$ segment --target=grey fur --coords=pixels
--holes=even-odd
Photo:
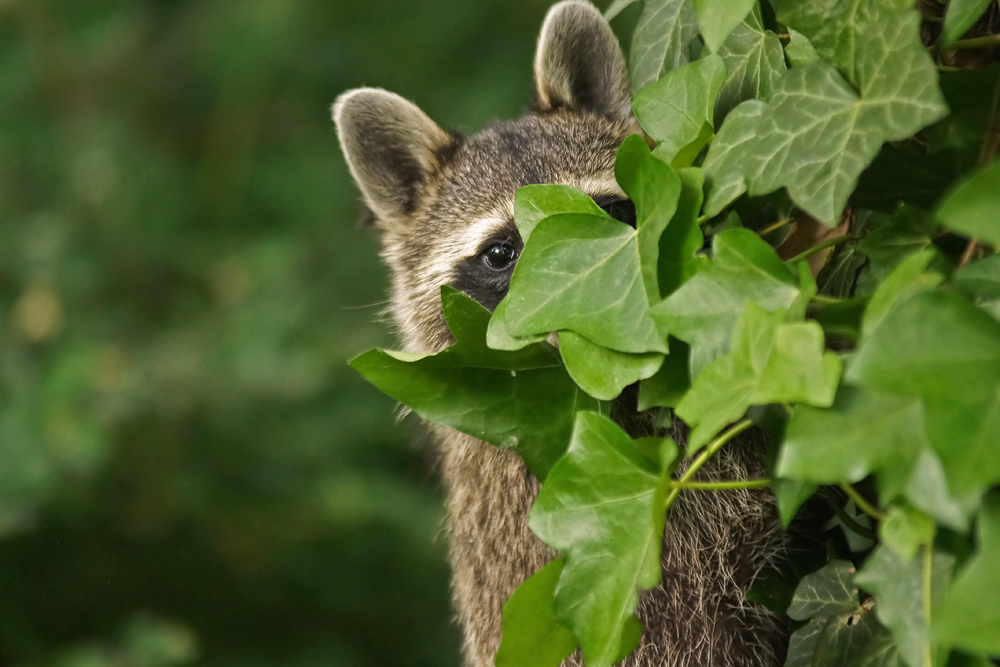
[[[536,59],[536,110],[515,121],[497,123],[470,137],[446,134],[410,102],[380,89],[360,89],[344,93],[334,106],[334,117],[346,159],[381,232],[383,257],[392,271],[391,311],[405,349],[416,352],[441,350],[452,341],[441,311],[439,286],[459,282],[461,269],[490,239],[517,236],[513,221],[514,192],[521,186],[538,183],[571,184],[594,196],[621,192],[613,179],[615,153],[622,140],[637,129],[629,108],[629,87],[624,58],[611,29],[595,7],[579,0],[567,0],[552,7],[542,29]],[[683,494],[669,514],[663,546],[663,582],[641,599],[639,613],[646,626],[640,649],[624,663],[633,667],[715,665],[725,667],[776,664],[784,630],[771,614],[745,601],[745,590],[784,550],[784,538],[777,529],[772,498],[766,490]],[[464,634],[467,667],[491,666],[500,642],[501,608],[515,588],[554,555],[527,529],[526,516],[539,486],[515,454],[442,427],[428,425],[439,448],[442,474],[446,488],[454,603]],[[759,446],[743,446],[724,453],[699,473],[698,479],[763,475]],[[578,654],[566,661],[565,666],[583,665]]]

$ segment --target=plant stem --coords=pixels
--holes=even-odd
[[[859,509],[878,521],[886,521],[887,515],[873,506],[852,486],[842,482],[839,486],[855,503]]]
[[[809,301],[817,304],[828,305],[832,305],[842,303],[848,299],[821,295],[818,294],[813,296]]]
[[[708,490],[726,490],[749,489],[765,488],[771,484],[771,479],[766,479],[748,480],[738,480],[714,482],[687,482],[673,481],[670,488],[679,489]]]
[[[845,235],[829,239],[810,248],[786,261],[788,264],[794,264],[809,258],[819,252],[826,249],[854,239],[853,235]]]
[[[671,489],[665,500],[665,510],[669,508],[679,494],[683,485],[689,482],[696,472],[723,446],[737,435],[751,427],[752,423],[751,419],[745,419],[732,426],[721,434],[704,449],[690,465],[679,480],[671,482]]]
[[[932,667],[932,655],[929,635],[930,629],[932,606],[932,585],[933,563],[933,540],[923,546],[923,594],[922,598],[924,618],[924,626],[927,630],[923,646],[923,660],[925,667]]]
[[[969,240],[969,241],[964,251],[959,263],[959,268],[966,266],[972,259],[975,255],[979,245],[978,241],[974,238]]]
[[[950,45],[946,50],[956,50],[971,49],[995,47],[1000,46],[1000,34],[994,34],[981,37],[959,40]]]
[[[706,215],[699,216],[696,221],[696,224],[700,226],[702,225],[710,219],[710,216]]]
[[[778,221],[767,227],[759,232],[758,233],[759,236],[764,236],[783,227],[792,222],[793,219],[789,217]]]

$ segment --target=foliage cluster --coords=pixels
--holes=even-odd
[[[637,208],[635,229],[610,218],[583,193],[561,186],[531,186],[517,192],[516,221],[525,245],[506,296],[492,316],[470,298],[445,287],[441,298],[456,344],[437,355],[417,356],[374,350],[351,362],[368,379],[424,417],[518,452],[543,485],[528,520],[533,531],[562,556],[522,585],[507,606],[498,665],[555,666],[578,646],[591,667],[613,665],[636,647],[641,627],[634,614],[639,592],[657,585],[663,519],[679,493],[725,493],[726,488],[771,488],[785,525],[814,493],[836,507],[838,528],[830,533],[828,564],[792,583],[794,596],[750,591],[795,621],[786,666],[987,664],[1000,650],[1000,496],[990,490],[1000,482],[1000,260],[1000,164],[997,160],[1000,68],[956,68],[955,52],[997,41],[959,40],[991,4],[972,0],[915,9],[909,0],[841,2],[728,0],[644,0],[631,45],[635,113],[650,141],[632,136],[619,149],[615,178]],[[769,479],[698,482],[694,475],[707,459],[755,423],[769,434]],[[692,429],[683,448],[668,438],[632,438],[608,418],[610,403],[637,382],[639,411],[656,410],[662,423],[676,415]],[[683,456],[689,459],[682,475],[673,474]],[[609,15],[633,3],[616,1]],[[545,341],[557,331],[558,349]]]
[[[256,667],[446,667],[458,664],[459,637],[451,622],[440,506],[427,455],[394,423],[391,401],[358,378],[342,360],[390,338],[373,315],[382,308],[384,272],[378,265],[376,238],[359,230],[360,207],[337,144],[328,108],[339,93],[362,82],[401,91],[449,125],[474,124],[517,113],[529,84],[531,51],[549,0],[527,0],[513,14],[505,0],[373,0],[362,3],[333,0],[2,0],[0,8],[0,663],[6,667]]]

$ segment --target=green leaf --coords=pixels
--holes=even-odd
[[[871,337],[883,322],[895,304],[906,296],[936,288],[942,281],[944,276],[927,270],[935,255],[934,251],[929,250],[909,255],[883,280],[872,296],[862,322],[862,339],[866,340]]]
[[[666,347],[650,315],[648,298],[643,283],[635,230],[606,216],[579,214],[560,214],[547,217],[537,225],[523,251],[513,275],[502,318],[494,317],[489,327],[501,326],[512,336],[528,336],[566,329],[572,330],[593,342],[617,351],[633,353],[666,352]]]
[[[665,356],[659,353],[639,354],[629,354],[616,352],[595,344],[583,337],[569,331],[562,331],[559,335],[559,351],[570,376],[578,386],[590,395],[601,400],[611,400],[617,397],[626,386],[652,376],[660,368]]]
[[[917,458],[901,492],[912,505],[933,517],[940,523],[963,533],[967,531],[970,520],[980,505],[982,492],[976,491],[961,497],[953,497],[949,490],[945,472],[939,458],[930,447],[925,447]],[[886,485],[880,479],[880,496]],[[888,501],[887,497],[883,495],[883,502]]]
[[[560,364],[556,350],[543,342],[517,352],[501,352],[487,348],[484,341],[488,311],[468,296],[446,287],[442,291],[446,317],[453,327],[457,343],[439,353],[427,356],[372,349],[352,360],[350,364],[370,382],[394,399],[408,406],[421,417],[519,453],[533,473],[543,480],[552,465],[564,452],[572,431],[574,415],[578,409],[595,409],[600,405],[577,388]]]
[[[788,31],[790,39],[784,50],[789,63],[793,67],[797,67],[811,63],[820,58],[812,44],[806,36],[792,28],[788,28]]]
[[[769,99],[775,82],[787,70],[780,41],[776,34],[764,28],[759,3],[753,2],[751,11],[732,32],[718,51],[725,63],[728,74],[716,104],[715,117],[719,121],[744,100],[758,99],[765,101]]]
[[[932,155],[926,154],[921,146],[911,146],[909,142],[883,145],[874,161],[860,176],[856,188],[850,198],[851,203],[857,207],[891,213],[895,211],[900,202],[925,210],[932,209],[943,194],[958,177],[966,171],[968,162],[954,150]],[[928,133],[941,124],[937,123],[926,129]]]
[[[907,505],[893,505],[889,510],[887,518],[879,524],[879,535],[882,542],[893,550],[895,556],[907,563],[911,561],[921,546],[931,543],[936,533],[936,526],[932,518],[922,512]]]
[[[876,614],[881,622],[892,632],[903,658],[912,667],[921,667],[926,664],[924,657],[926,643],[930,640],[924,608],[924,557],[906,562],[891,549],[881,545],[869,558],[855,579],[856,583],[877,596]],[[931,568],[931,607],[939,602],[949,585],[955,557],[941,553],[934,553]],[[943,658],[934,664],[944,664]]]
[[[994,245],[1000,245],[1000,217],[997,213],[1000,208],[1000,160],[996,160],[989,165],[961,182],[946,195],[937,209],[936,216],[948,228],[971,237],[986,241]]]
[[[957,293],[933,291],[917,293],[903,300],[894,307],[854,357],[847,380],[907,396],[918,396],[924,400],[926,432],[948,475],[949,486],[958,497],[975,492],[1000,479],[1000,449],[996,445],[995,434],[1000,427],[1000,324]]]
[[[891,633],[883,628],[876,631],[870,641],[866,644],[858,656],[847,665],[847,667],[903,667],[904,665],[899,653],[899,649]]]
[[[637,590],[654,588],[660,577],[660,552],[664,519],[663,499],[670,475],[652,465],[636,445],[615,423],[595,413],[579,412],[568,452],[553,468],[530,513],[529,526],[546,544],[565,553],[567,562],[558,587],[555,606],[557,619],[579,639],[588,666],[606,667],[634,648],[639,635],[629,636],[638,622],[632,614],[638,602]]]
[[[725,81],[726,67],[722,57],[712,55],[668,72],[657,81],[645,87],[636,95],[632,105],[634,113],[645,131],[658,142],[657,153],[671,163],[681,150],[692,144],[695,155],[711,136],[711,130],[714,126],[713,113],[717,97]],[[703,128],[707,125],[709,129],[708,137],[703,132]]]
[[[577,642],[572,632],[562,626],[556,621],[553,609],[556,587],[566,561],[562,558],[551,562],[521,584],[503,608],[502,640],[495,662],[496,667],[558,667],[577,647]]]
[[[841,368],[840,359],[833,353],[824,353],[823,330],[815,323],[783,324],[785,311],[769,312],[752,303],[747,306],[734,331],[732,348],[728,354],[712,362],[694,381],[691,389],[678,406],[677,413],[693,428],[689,443],[689,454],[706,444],[726,425],[739,419],[749,406],[771,403],[800,402],[826,407],[833,402]]]
[[[691,344],[691,374],[694,379],[711,361],[728,352],[736,323],[746,306],[752,302],[770,311],[789,307],[799,294],[794,272],[779,258],[773,248],[749,230],[735,229],[722,232],[714,237],[711,264],[678,289],[652,311],[653,317],[669,333]]]
[[[993,0],[949,0],[939,42],[939,48],[944,51],[965,34],[968,30],[983,14]]]
[[[943,642],[952,644],[970,652],[980,652],[995,655],[1000,654],[1000,633],[996,632],[1000,624],[1000,596],[996,595],[1000,588],[1000,495],[993,493],[984,500],[978,523],[978,544],[975,554],[961,570],[932,619],[934,635]]]
[[[866,235],[858,245],[858,251],[869,259],[869,263],[865,270],[865,277],[867,282],[882,280],[903,261],[917,253],[932,246],[932,237],[937,231],[937,224],[929,214],[904,204],[899,206],[891,218],[884,222],[884,217],[876,213],[872,231]]]
[[[854,613],[858,608],[858,590],[854,583],[855,568],[849,561],[833,560],[817,572],[804,576],[797,587],[787,614],[795,620],[807,620],[811,618],[837,616]]]
[[[705,208],[706,215],[713,216],[717,215],[746,191],[745,163],[749,159],[747,151],[753,148],[761,119],[767,110],[766,103],[754,100],[750,100],[739,105],[728,114],[717,135],[710,145],[703,166],[707,181]]]
[[[693,0],[693,5],[697,18],[700,31],[708,48],[712,53],[716,53],[733,31],[747,15],[757,4],[755,0]]]
[[[697,18],[690,0],[644,0],[643,8],[632,38],[629,61],[633,94],[660,77],[662,73],[670,71],[691,61],[690,45],[698,36]]]
[[[674,217],[659,238],[658,274],[659,282],[659,294],[664,297],[670,295],[682,285],[707,267],[710,263],[707,257],[699,252],[704,245],[704,237],[698,222],[698,217],[703,201],[704,173],[701,169],[688,167],[677,171],[681,181],[681,194]]]
[[[884,468],[907,468],[926,441],[922,428],[922,404],[918,398],[902,397],[843,384],[837,392],[833,405],[828,410],[802,405],[795,407],[779,456],[776,471],[779,476],[822,484],[859,481],[868,475]]]
[[[951,281],[954,286],[965,293],[981,297],[1000,297],[1000,255],[993,255],[967,265],[958,269],[954,274]]]
[[[644,140],[638,135],[632,135],[623,143],[618,152],[615,165],[616,180],[636,206],[637,220],[637,244],[644,286],[651,303],[659,302],[660,298],[660,270],[661,259],[659,255],[664,246],[661,240],[677,210],[682,190],[681,178],[671,167],[651,154]],[[667,253],[677,253],[676,249],[666,246]],[[683,228],[685,220],[679,220],[677,225]],[[665,262],[671,260],[669,255],[662,258]],[[668,238],[676,237],[677,233],[671,233]]]
[[[532,231],[541,220],[551,215],[566,213],[580,213],[600,216],[605,214],[590,196],[573,187],[555,184],[537,184],[520,187],[515,194],[515,218],[518,230],[523,242],[527,243]]]
[[[672,338],[669,342],[670,354],[666,356],[663,363],[655,374],[640,383],[637,409],[641,412],[657,406],[664,407],[676,407],[690,387],[691,383],[689,369],[689,355],[690,349],[686,343]]]
[[[744,169],[750,195],[766,194],[784,185],[797,205],[825,224],[835,226],[862,170],[875,158],[883,142],[904,139],[948,112],[936,83],[937,71],[919,38],[920,14],[897,1],[867,0],[840,4],[832,17],[829,5],[803,0],[781,3],[781,21],[805,34],[822,57],[838,65],[840,73],[825,60],[792,69],[777,82],[754,144],[747,152],[751,157]]]
[[[814,665],[813,657],[826,625],[827,619],[814,619],[790,635],[787,657],[783,667],[810,667]]]

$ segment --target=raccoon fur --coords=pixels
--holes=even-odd
[[[628,202],[614,178],[615,154],[623,139],[640,130],[631,112],[631,96],[624,56],[608,23],[594,6],[581,0],[566,0],[550,9],[540,34],[535,60],[536,106],[519,120],[497,123],[469,137],[444,131],[412,103],[392,93],[371,87],[346,92],[335,102],[333,114],[343,152],[382,240],[382,257],[391,270],[391,312],[406,351],[437,352],[453,342],[442,313],[440,287],[446,284],[461,289],[492,310],[504,296],[522,243],[513,220],[514,191],[528,184],[555,183],[579,187],[620,220],[629,217]],[[763,666],[779,664],[787,630],[775,615],[745,600],[745,591],[759,574],[778,560],[786,547],[769,491],[740,491],[683,493],[668,515],[662,553],[662,583],[641,597],[638,613],[646,628],[639,649],[623,663],[631,667]],[[528,530],[526,516],[540,486],[515,454],[443,427],[428,425],[438,448],[447,501],[454,606],[465,637],[465,664],[469,667],[491,666],[501,641],[501,609],[518,585],[555,555]],[[750,441],[725,448],[698,475],[701,480],[763,476],[762,449]],[[583,665],[577,653],[563,665]]]

